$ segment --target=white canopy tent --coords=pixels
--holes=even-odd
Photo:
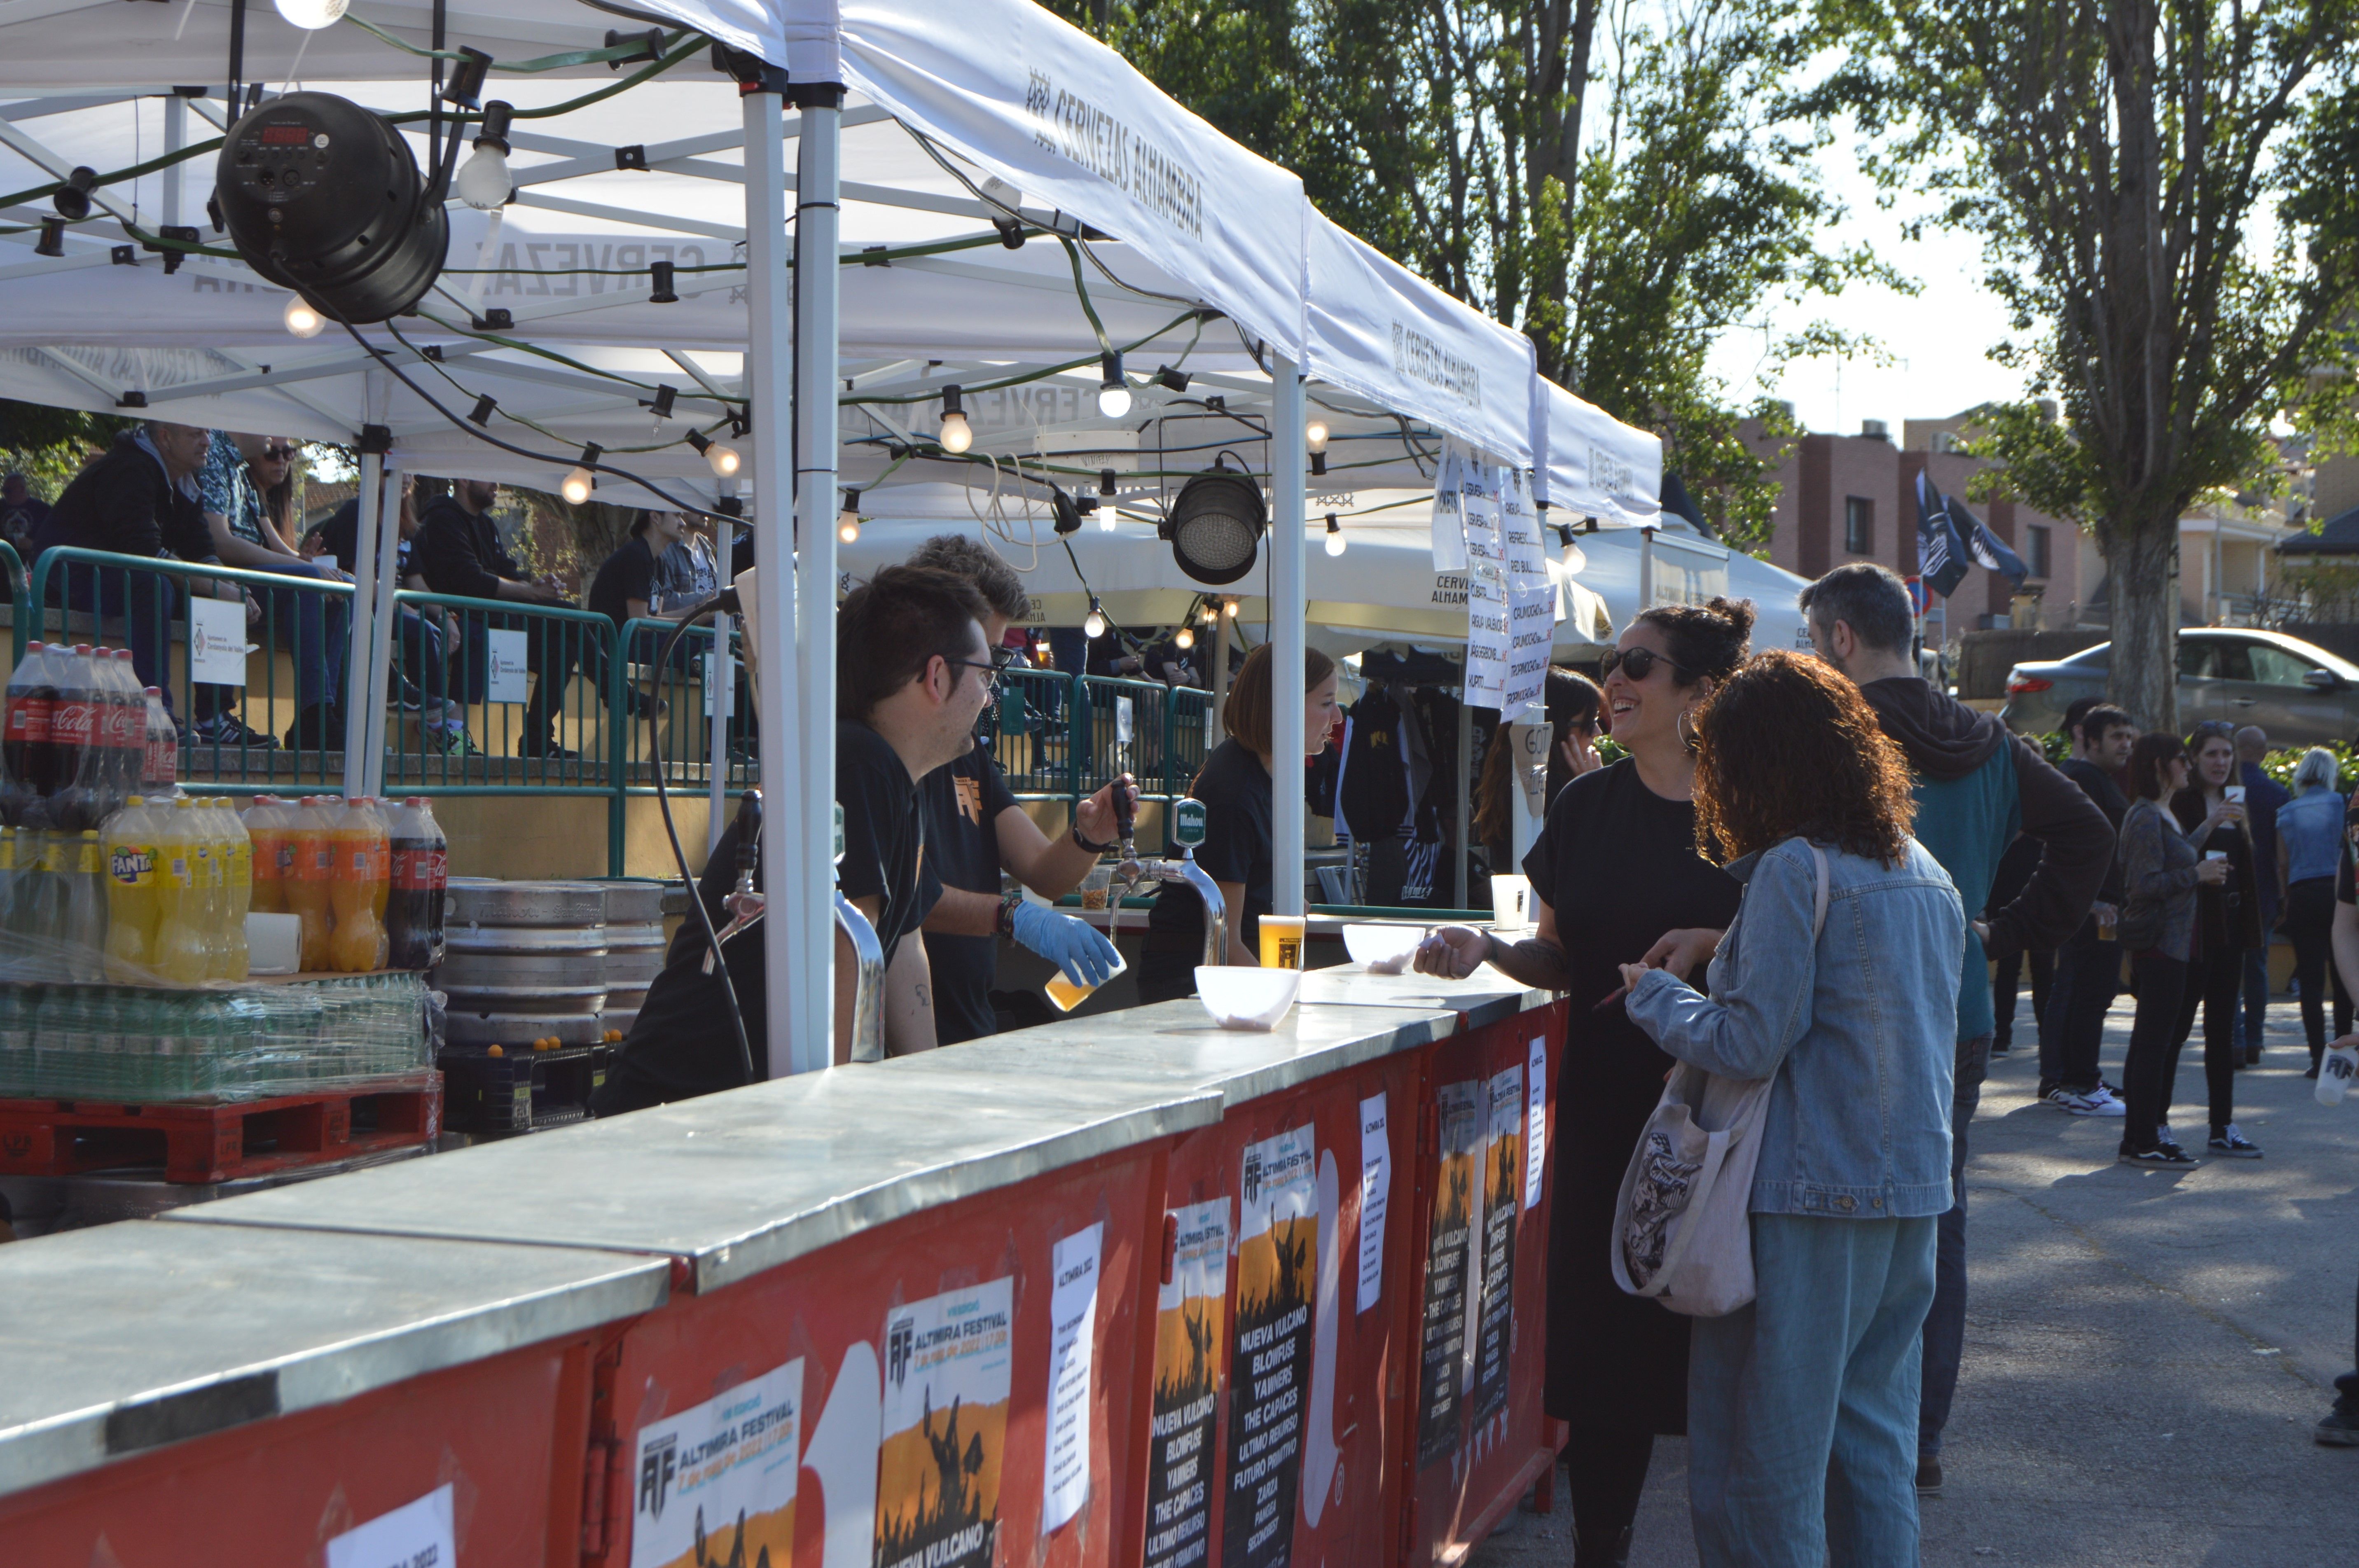
[[[117,251],[122,227],[190,223],[203,209],[211,155],[98,189],[92,219],[67,229],[61,257],[31,255],[42,185],[77,164],[116,170],[211,135],[229,118],[218,84],[190,97],[173,86],[227,75],[230,4],[23,0],[0,11],[0,189],[34,192],[0,214],[27,231],[0,237],[0,396],[91,409],[138,406],[185,421],[351,442],[365,425],[390,430],[390,465],[550,485],[587,441],[674,497],[706,506],[722,487],[681,437],[737,409],[751,424],[739,481],[758,538],[796,515],[802,571],[761,582],[763,776],[773,800],[763,858],[768,886],[797,890],[770,945],[773,1072],[825,1062],[829,949],[828,904],[833,642],[837,477],[998,482],[930,446],[943,387],[966,387],[981,452],[1073,477],[1116,469],[1118,504],[1136,514],[1203,447],[1169,439],[1175,421],[1219,419],[1245,428],[1275,501],[1270,593],[1280,668],[1298,668],[1303,644],[1306,375],[1336,436],[1322,507],[1355,486],[1429,485],[1437,430],[1516,463],[1541,463],[1540,391],[1523,340],[1423,284],[1310,212],[1294,177],[1227,143],[1101,46],[1021,0],[982,0],[914,19],[904,5],[647,0],[650,10],[789,68],[745,92],[712,74],[694,38],[672,38],[670,68],[591,59],[492,82],[484,93],[516,103],[516,200],[490,224],[456,206],[448,272],[414,317],[351,339],[288,337],[281,294],[228,258]],[[243,76],[300,84],[413,114],[426,104],[425,66],[348,20],[306,37],[261,5],[247,7]],[[492,0],[451,14],[443,40],[505,59],[603,49],[613,15],[563,0]],[[1106,345],[1123,350],[1138,408],[1127,423],[1097,418],[1093,397]],[[365,20],[417,49],[430,39],[430,6],[367,4]],[[797,255],[866,264],[808,268],[788,322],[786,194],[795,194]],[[1300,780],[1279,778],[1280,854],[1300,844]],[[455,417],[488,395],[492,430],[525,452],[484,446]],[[390,539],[361,562],[371,603],[388,606]],[[791,406],[839,400],[836,427],[808,421],[787,452]],[[364,459],[364,538],[375,535],[378,455]],[[1008,250],[990,225],[1017,219],[1048,234]],[[653,261],[672,262],[677,303],[651,300]],[[1140,383],[1165,364],[1192,377],[1187,394]],[[615,84],[628,90],[559,114],[566,98]],[[606,499],[649,498],[610,475]],[[672,388],[671,421],[642,406]],[[1597,418],[1609,441],[1651,441]]]

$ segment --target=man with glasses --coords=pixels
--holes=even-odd
[[[1985,909],[2001,858],[2020,833],[2042,846],[2038,864],[2016,898],[1970,925],[1958,990],[1951,1138],[1952,1207],[1938,1222],[1936,1297],[1924,1325],[1917,1488],[1927,1495],[1940,1490],[1940,1441],[1956,1387],[1963,1339],[1967,1132],[1987,1069],[1995,1022],[1987,957],[2058,947],[2086,918],[2114,855],[2114,833],[2097,805],[2027,742],[2012,735],[1991,715],[1975,713],[1919,675],[1913,653],[1914,610],[1902,580],[1882,566],[1861,562],[1837,568],[1799,595],[1814,650],[1856,683],[1885,731],[1905,752],[1915,781],[1915,835],[1949,874],[1969,910]]]
[[[940,1043],[951,1044],[998,1032],[1003,1026],[993,996],[998,939],[1004,936],[1056,964],[1074,985],[1093,987],[1109,978],[1118,962],[1113,942],[1084,921],[1003,891],[1003,871],[1047,899],[1070,892],[1115,844],[1114,789],[1136,791],[1127,774],[1081,802],[1070,830],[1051,842],[1011,795],[989,744],[977,737],[962,756],[928,775],[919,787],[927,804],[928,866],[942,889],[924,924]],[[1030,601],[1016,572],[985,545],[968,536],[945,535],[928,539],[908,560],[908,566],[944,571],[972,583],[987,607],[982,625],[995,667],[985,677],[995,681],[1008,655],[1003,645],[1008,626],[1029,616]],[[1050,1020],[1044,1002],[1010,996],[1009,1027]]]
[[[290,438],[215,431],[199,480],[206,522],[216,555],[227,566],[318,581],[351,582],[336,566],[305,560],[273,521],[270,499],[289,480],[299,448]],[[296,670],[298,713],[284,740],[288,748],[335,749],[343,744],[342,703],[349,647],[349,606],[345,600],[318,593],[265,589],[259,593],[266,627],[291,642],[288,648]],[[268,745],[266,735],[251,738]]]

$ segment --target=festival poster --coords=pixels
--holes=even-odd
[[[1004,1278],[894,1308],[885,1319],[886,1369],[873,1568],[987,1568],[995,1562],[1002,1469],[1011,1393],[1013,1279]]]
[[[630,1568],[787,1568],[791,1561],[796,1493],[800,1454],[799,1425],[803,1361],[799,1357],[694,1407],[638,1429]]]
[[[1482,1262],[1476,1323],[1475,1377],[1471,1417],[1476,1426],[1506,1407],[1513,1325],[1513,1273],[1520,1186],[1523,1178],[1524,1068],[1518,1063],[1492,1077],[1488,1086],[1489,1138],[1484,1155],[1481,1232]]]
[[[1214,1444],[1223,1368],[1223,1332],[1230,1236],[1228,1199],[1169,1211],[1178,1236],[1171,1280],[1160,1288],[1157,1316],[1144,1568],[1190,1568],[1208,1560],[1211,1506],[1218,1457]]]
[[[1472,1245],[1478,1157],[1488,1108],[1482,1081],[1442,1085],[1437,1092],[1440,1150],[1426,1263],[1422,1318],[1418,1460],[1420,1468],[1454,1454],[1462,1441],[1462,1377],[1466,1361],[1470,1271],[1475,1261]]]
[[[1311,1370],[1311,1307],[1317,1275],[1318,1208],[1313,1126],[1308,1125],[1246,1147],[1242,1160],[1234,1340],[1229,1397],[1228,1453],[1222,1560],[1224,1568],[1285,1568],[1289,1560],[1303,1451],[1304,1415]]]

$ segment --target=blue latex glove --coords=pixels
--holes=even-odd
[[[1055,913],[1051,909],[1026,901],[1017,906],[1013,916],[1013,934],[1017,943],[1057,964],[1076,986],[1097,986],[1112,975],[1120,961],[1115,947],[1103,934],[1082,920]]]

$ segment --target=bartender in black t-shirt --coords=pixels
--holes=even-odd
[[[948,572],[895,567],[849,594],[839,612],[836,795],[844,811],[845,853],[838,869],[838,886],[873,924],[886,959],[883,1002],[886,1051],[897,1056],[935,1045],[933,1011],[924,941],[914,936],[938,890],[924,868],[925,815],[918,780],[964,752],[992,686],[992,667],[980,622],[985,607],[969,583]],[[738,1085],[743,1080],[723,983],[702,970],[706,946],[700,923],[690,920],[679,931],[605,1084],[592,1098],[593,1115],[606,1116]],[[762,940],[767,921],[728,940],[723,953],[743,1016],[756,1079],[768,1076]],[[721,900],[734,886],[737,833],[734,822],[716,845],[698,889],[716,929],[726,921]],[[848,1062],[856,966],[840,932],[836,942],[836,1061]]]
[[[923,927],[934,988],[939,1043],[951,1044],[995,1033],[999,1025],[989,996],[996,973],[997,939],[1004,935],[1056,964],[1076,985],[1096,986],[1110,976],[1118,962],[1113,942],[1087,922],[1002,892],[1003,869],[1044,898],[1058,898],[1077,886],[1117,838],[1112,793],[1117,786],[1136,793],[1127,775],[1080,803],[1071,829],[1051,842],[1008,791],[990,746],[978,739],[966,754],[920,782],[927,801],[929,864],[942,889]],[[942,535],[925,541],[906,564],[951,572],[971,581],[987,605],[983,626],[995,659],[1008,626],[1030,615],[1030,599],[1014,569],[986,545],[968,536]]]

